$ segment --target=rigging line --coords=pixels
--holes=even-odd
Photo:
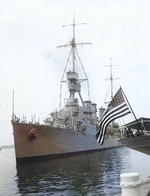
[[[88,95],[90,101],[90,96],[89,85],[88,78],[86,74],[83,66],[80,58],[76,48],[75,48],[78,58],[80,62],[81,66],[83,70],[87,80],[88,90]]]
[[[62,81],[60,84],[60,110],[61,108],[61,103],[62,91]]]
[[[67,60],[67,61],[63,75],[61,79],[61,81],[62,81],[67,68],[68,63],[72,52],[72,48],[71,48],[68,59]]]
[[[108,96],[108,94],[110,87],[111,81],[108,86],[107,92],[104,100],[104,104],[105,104],[107,96]]]
[[[83,66],[80,58],[78,52],[76,48],[75,48],[78,58],[80,62],[82,68],[87,79],[88,79],[87,75],[86,74]]]
[[[116,92],[117,90],[117,89],[113,80],[113,86],[115,90]]]
[[[89,85],[89,81],[87,79],[88,91],[88,95],[90,101],[90,96]]]
[[[61,79],[60,86],[60,108],[61,110],[61,105],[62,91],[62,81],[64,77],[64,75],[66,71],[69,60],[72,52],[72,48],[71,48],[68,59],[67,60],[67,61],[63,75]]]

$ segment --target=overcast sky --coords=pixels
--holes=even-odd
[[[72,33],[71,27],[67,27],[63,28],[62,26],[72,24],[74,16],[76,23],[86,23],[86,25],[80,25],[76,26],[76,37],[78,42],[91,43],[93,45],[85,45],[79,49],[79,54],[89,80],[90,90],[90,97],[93,103],[97,103],[98,108],[102,107],[108,90],[109,82],[102,79],[109,79],[110,75],[110,68],[103,65],[119,65],[113,67],[113,76],[120,79],[114,81],[114,93],[121,85],[137,117],[150,117],[150,21],[150,1],[144,0],[72,0],[28,0],[24,1],[18,0],[0,0],[0,72],[1,74],[0,81],[0,145],[9,144],[13,144],[13,130],[11,125],[12,105],[12,92],[15,91],[15,114],[22,119],[24,113],[30,121],[30,116],[36,114],[36,120],[40,115],[40,123],[44,117],[46,118],[55,108],[59,109],[60,86],[60,82],[66,63],[69,52],[67,48],[61,48],[58,50],[57,46],[69,43]],[[84,87],[82,94],[84,100],[87,100],[87,94]],[[107,101],[111,98],[108,96]],[[133,120],[132,118],[127,120]]]

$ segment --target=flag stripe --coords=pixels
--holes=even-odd
[[[115,107],[113,110],[109,111],[109,113],[104,116],[101,120],[99,127],[101,127],[104,122],[105,124],[105,122],[107,119],[109,117],[113,114],[119,110],[123,109],[126,105],[126,107],[128,106],[125,104],[121,106],[116,109]],[[99,131],[100,130],[96,131],[99,132]],[[128,109],[129,108],[127,108],[127,109]],[[96,134],[97,134],[97,133],[96,132]]]
[[[128,111],[126,113],[122,114],[119,116],[115,117],[111,119],[110,118],[110,122],[109,120],[105,125],[103,133],[101,136],[101,139],[100,137],[96,140],[100,143],[101,143],[102,146],[103,144],[105,135],[107,128],[107,127],[110,123],[118,118],[122,117],[132,112]]]
[[[103,121],[101,125],[105,123],[108,119],[114,116],[120,114],[118,113],[122,113],[127,110],[129,109],[125,106],[123,107],[122,107],[118,110],[113,111],[110,113],[111,114],[107,116]]]
[[[119,110],[120,109],[128,105],[125,103],[123,103],[121,104],[115,108],[111,109],[113,110],[107,111],[107,109],[105,110],[101,119],[101,123],[105,118],[107,118],[108,115]]]
[[[103,116],[102,120],[104,120],[110,115],[113,113],[117,112],[117,111],[122,109],[124,107],[128,105],[126,103],[122,103],[124,104],[120,106],[119,104],[119,107],[115,108],[111,110],[107,113],[105,114],[107,115]]]
[[[103,130],[106,123],[107,125],[107,122],[111,121],[111,119],[118,118],[119,118],[120,114],[124,115],[124,113],[120,112],[116,113],[118,114],[113,115],[104,122],[100,128],[101,131],[102,129]],[[125,115],[127,111],[127,110],[126,108],[125,111]],[[100,136],[101,135],[103,134],[102,130],[101,132]],[[114,120],[112,120],[112,121],[113,121]]]
[[[100,130],[104,130],[103,129],[105,130],[105,125],[106,125],[108,121],[110,124],[110,120],[112,123],[113,120],[112,119],[116,118],[114,119],[120,118],[120,114],[122,114],[121,116],[122,118],[122,115],[124,116],[128,114],[129,113],[131,112],[127,109],[129,108],[126,108],[122,110],[117,112],[117,113],[110,115],[112,116],[108,116],[108,118],[103,121],[99,127],[98,133],[96,133],[96,137],[97,139],[99,135],[100,140],[103,134],[104,136],[104,133]]]
[[[131,113],[127,104],[125,101],[122,91],[121,86],[120,88],[117,92],[112,100],[108,106],[108,107],[104,112],[102,116],[101,121],[100,121],[98,129],[95,136],[97,141],[102,145],[104,141],[106,131],[107,127],[110,123],[116,119],[124,116],[130,113]]]

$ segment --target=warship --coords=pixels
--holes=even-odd
[[[73,22],[70,26],[72,26],[73,31],[71,41],[67,44],[62,46],[70,47],[70,51],[69,55],[63,75],[66,75],[66,80],[61,80],[61,83],[64,82],[67,84],[69,97],[65,99],[65,103],[63,107],[58,111],[52,112],[49,117],[40,124],[39,122],[32,122],[34,121],[27,122],[25,116],[22,121],[15,115],[14,108],[14,103],[13,106],[12,118],[11,122],[13,127],[14,142],[15,146],[16,162],[17,164],[34,161],[43,160],[66,157],[84,154],[91,153],[112,148],[121,146],[117,136],[107,134],[104,141],[103,145],[100,145],[96,140],[95,136],[98,126],[100,118],[104,112],[104,108],[99,108],[99,118],[97,112],[97,105],[88,99],[84,101],[81,94],[81,83],[86,81],[88,85],[88,79],[78,54],[77,46],[81,46],[88,43],[77,43],[76,41],[75,30],[76,24],[74,19]],[[84,73],[85,78],[82,79],[77,71],[77,59]],[[71,58],[72,69],[68,69],[68,63]],[[13,94],[13,103],[14,101],[14,92]]]

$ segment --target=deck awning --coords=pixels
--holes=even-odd
[[[150,118],[146,118],[142,117],[138,119],[137,118],[137,122],[136,120],[131,122],[124,125],[125,126],[131,129],[144,130],[150,131]]]

